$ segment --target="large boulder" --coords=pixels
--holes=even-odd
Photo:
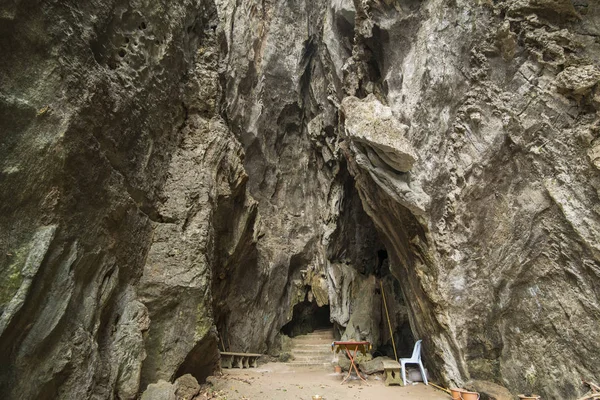
[[[157,383],[150,384],[142,394],[141,400],[177,400],[175,389],[174,385],[170,383],[160,379]]]
[[[193,400],[200,394],[200,386],[195,378],[191,374],[186,374],[176,379],[174,383],[172,383],[162,380],[160,380],[156,383],[149,384],[141,396],[141,400]]]
[[[409,127],[400,123],[392,113],[392,109],[383,104],[372,94],[361,100],[353,96],[345,97],[341,104],[341,109],[344,113],[344,133],[354,142],[366,146],[371,150],[388,166],[400,172],[409,172],[417,159],[416,152],[406,137]]]
[[[383,362],[393,360],[388,357],[376,357],[369,360],[365,360],[359,364],[359,369],[363,372],[367,374],[372,374],[384,371]]]

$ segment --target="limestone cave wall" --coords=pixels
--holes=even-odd
[[[218,348],[275,354],[281,349],[282,328],[292,320],[294,306],[306,300],[326,306],[340,337],[371,340],[386,352],[390,337],[381,310],[381,286],[387,295],[394,333],[402,351],[410,351],[413,339],[424,339],[424,361],[435,379],[448,385],[491,380],[516,392],[537,392],[548,398],[575,399],[582,390],[580,378],[598,379],[600,311],[599,209],[600,5],[592,0],[316,0],[273,1],[187,0],[165,3],[131,0],[41,2],[15,0],[0,4],[0,312],[0,392],[3,398],[136,398],[149,383],[191,373],[201,381],[217,367]]]

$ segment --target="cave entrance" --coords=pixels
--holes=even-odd
[[[332,269],[331,277],[336,280],[336,290],[329,291],[337,299],[330,299],[332,306],[331,312],[336,329],[336,336],[357,340],[370,340],[373,345],[373,356],[387,356],[394,359],[394,342],[398,357],[409,357],[412,353],[415,337],[411,328],[409,313],[409,302],[413,300],[404,295],[401,282],[402,276],[400,269],[393,271],[397,266],[392,265],[394,250],[385,236],[381,235],[371,217],[366,213],[353,178],[343,164],[340,173],[340,178],[344,183],[344,193],[336,231],[332,234],[326,254]],[[385,309],[383,298],[385,293],[387,313]]]
[[[317,302],[305,300],[299,303],[294,306],[292,320],[282,327],[281,332],[289,337],[293,337],[310,333],[319,329],[324,329],[333,328],[333,325],[330,320],[330,309],[329,305],[326,305],[319,307]]]

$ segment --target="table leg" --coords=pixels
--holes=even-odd
[[[358,351],[358,348],[355,348],[354,353],[354,355],[349,351],[347,347],[345,347],[345,350],[349,358],[351,363],[347,376],[342,380],[341,384],[343,384],[346,380],[350,378],[352,370],[353,367],[356,372],[357,376],[362,380],[366,382],[367,382],[361,375],[354,361]]]
[[[349,368],[348,373],[341,383],[342,384],[347,380],[350,378],[352,370],[353,363],[353,359],[352,355],[347,348],[347,347],[344,346],[344,348],[350,360],[351,364]]]
[[[355,365],[352,359],[352,366],[353,364],[358,377],[365,382],[367,382],[366,379],[363,378],[358,369],[356,365],[356,363]],[[358,351],[358,345],[355,349],[354,354],[354,358],[356,358]]]

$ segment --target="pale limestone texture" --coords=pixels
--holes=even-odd
[[[409,127],[400,123],[393,115],[391,109],[381,104],[371,93],[362,101],[352,96],[344,97],[341,107],[345,117],[344,123],[345,133],[352,142],[366,147],[367,154],[371,154],[371,162],[379,168],[384,169],[386,165],[400,172],[409,172],[417,159],[415,151],[405,137],[406,137]]]
[[[200,382],[217,368],[219,346],[235,351],[280,353],[287,341],[280,330],[293,319],[295,305],[306,300],[328,308],[338,337],[373,340],[376,350],[391,356],[390,336],[381,307],[381,281],[390,311],[390,319],[401,355],[409,355],[415,339],[424,339],[423,358],[432,378],[443,384],[493,387],[496,393],[537,392],[545,398],[575,399],[586,390],[580,378],[599,381],[600,262],[599,155],[600,4],[590,0],[426,0],[372,1],[326,0],[289,2],[186,0],[165,3],[113,0],[89,3],[16,0],[0,5],[0,206],[0,394],[6,399],[135,399],[147,388],[176,397],[176,379],[190,373]]]

